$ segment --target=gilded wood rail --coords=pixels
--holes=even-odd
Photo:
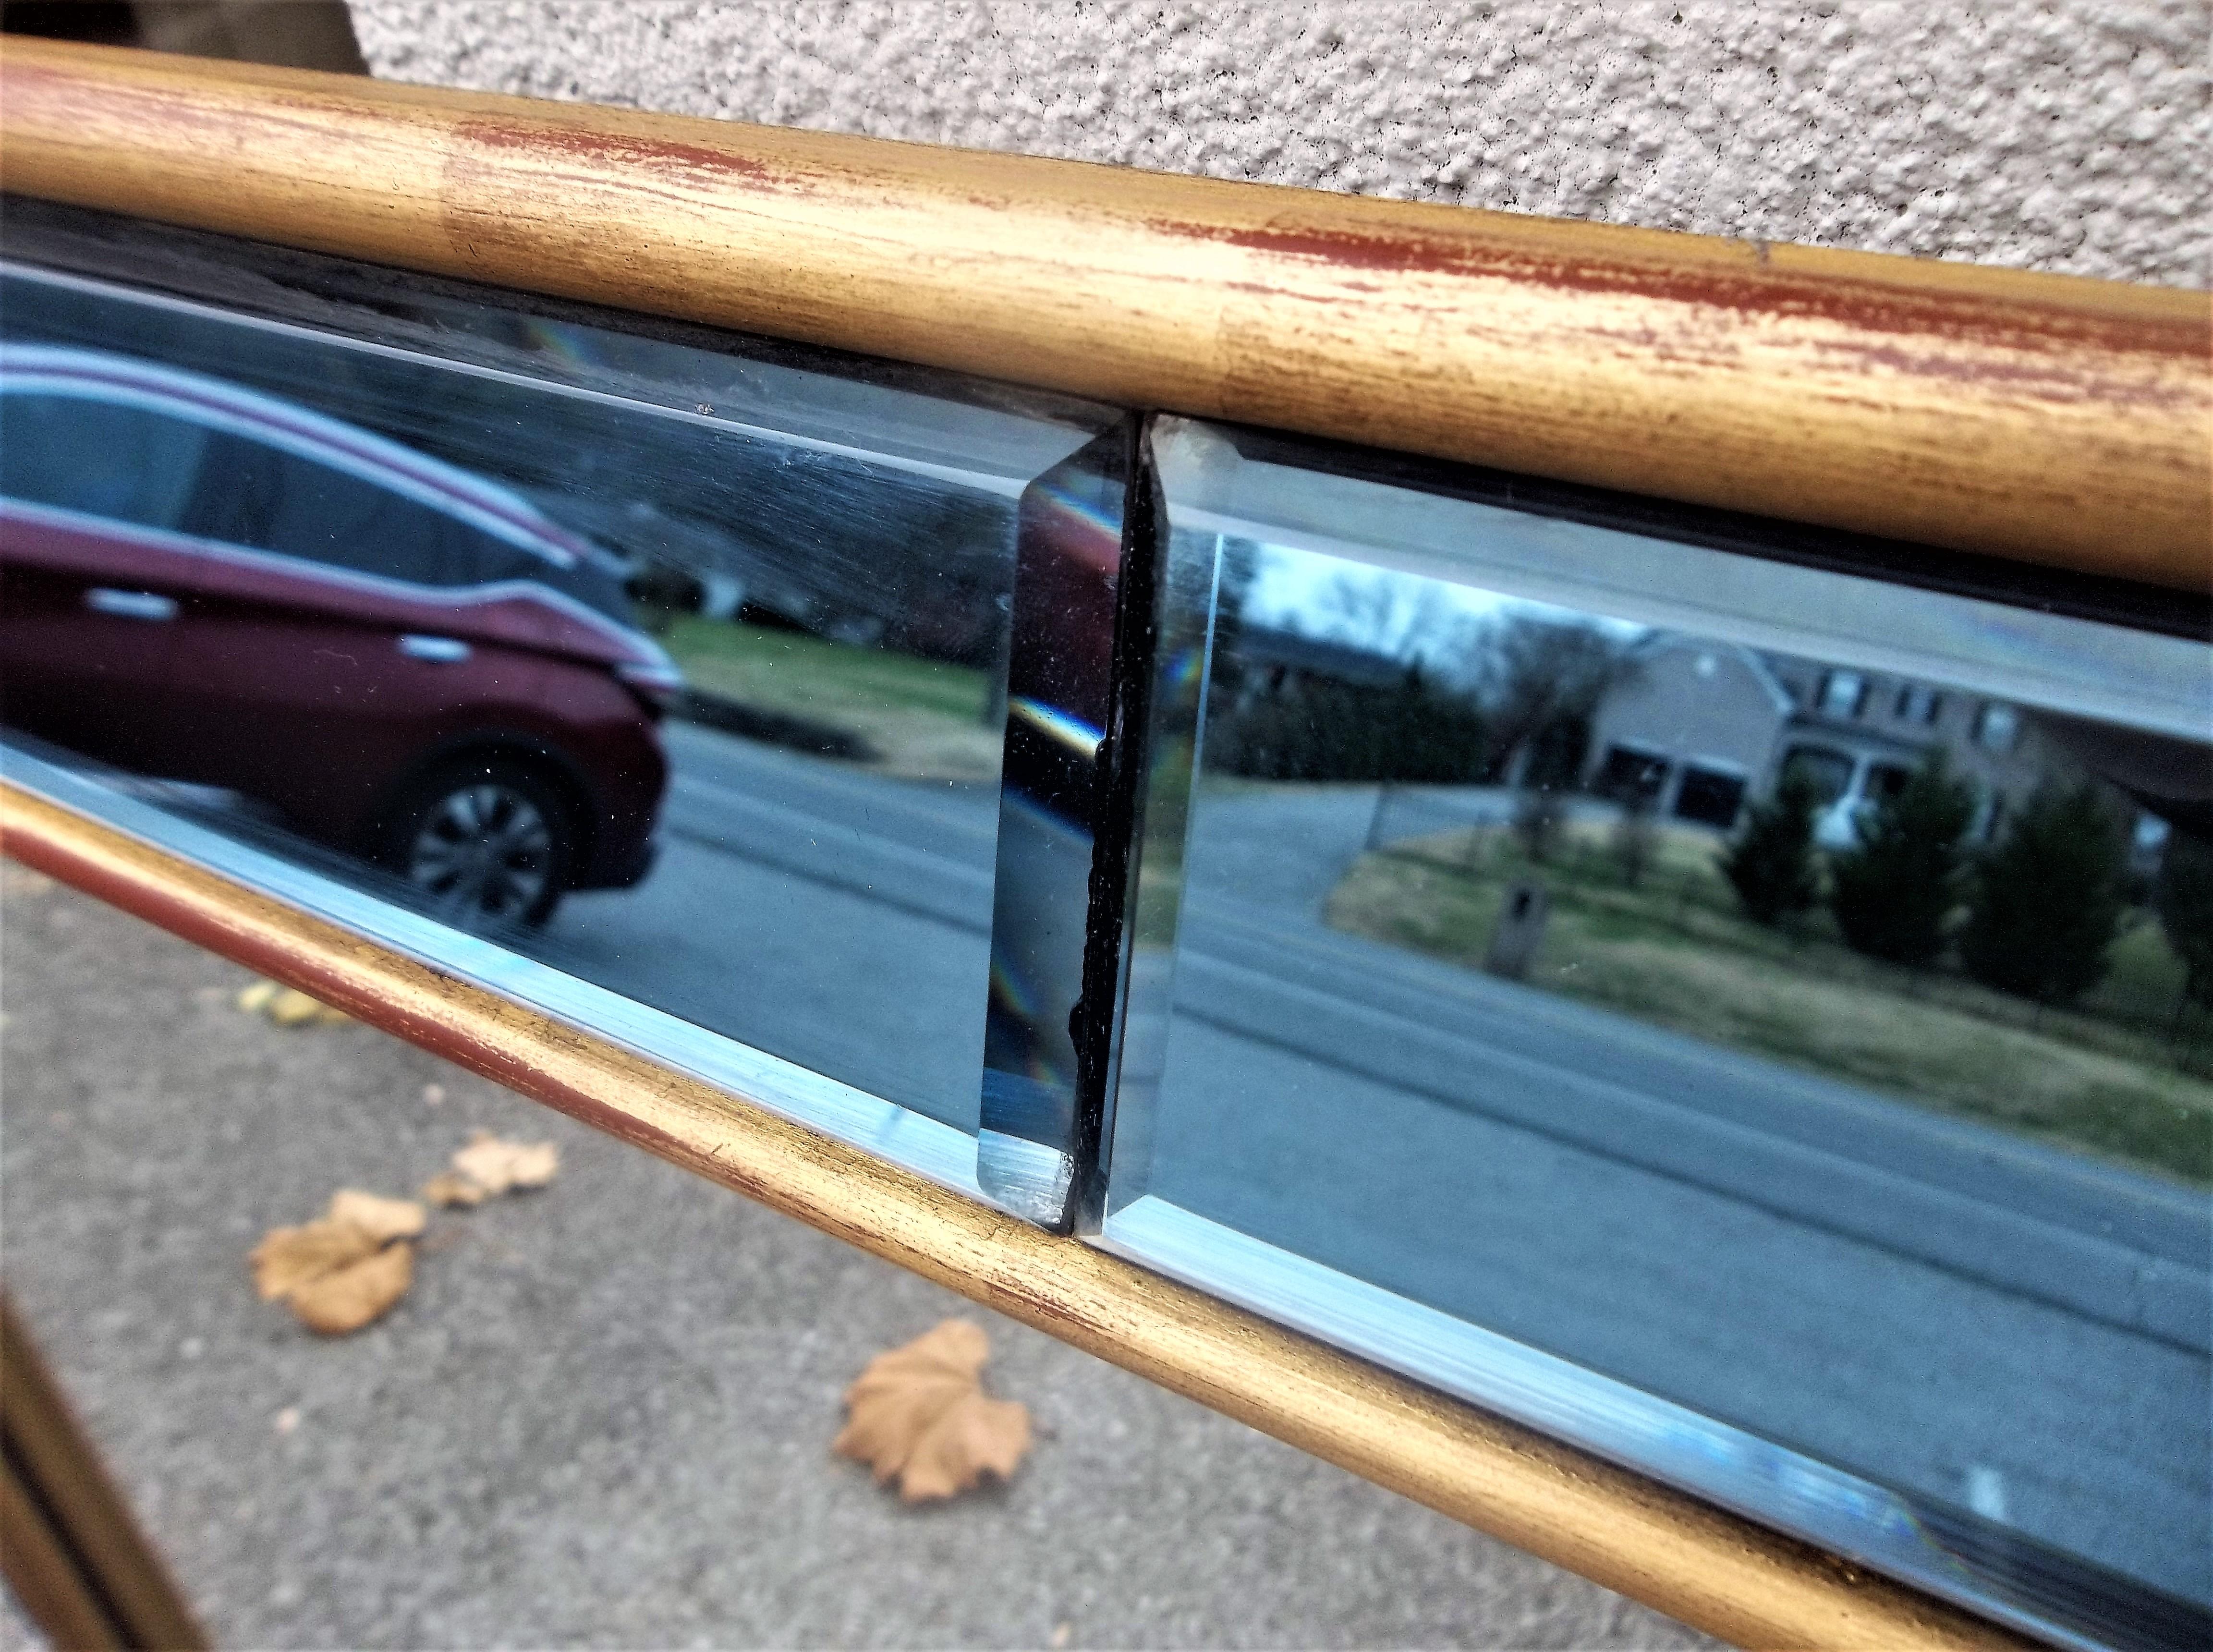
[[[2213,306],[2204,294],[1893,257],[1692,236],[493,95],[13,38],[0,54],[0,176],[8,188],[84,205],[1075,392],[1912,540],[2203,589],[2213,576]]]

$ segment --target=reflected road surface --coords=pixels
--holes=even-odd
[[[973,1132],[983,1052],[997,802],[996,784],[893,779],[757,745],[687,723],[669,723],[664,732],[673,768],[658,866],[636,890],[572,895],[544,932],[522,946],[544,962]]]
[[[1375,793],[1347,788],[1202,799],[1190,856],[1171,1033],[1149,1192],[1192,1210],[1893,1485],[1994,1516],[2185,1596],[2207,1596],[2213,1533],[2207,1316],[2208,1206],[2204,1195],[1646,1027],[1569,1001],[1326,929],[1320,905],[1363,845]]]

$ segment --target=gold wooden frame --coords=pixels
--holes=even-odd
[[[8,188],[78,204],[1205,417],[1224,418],[1598,485],[2204,590],[2213,573],[2213,306],[2207,295],[1887,256],[1743,242],[375,82],[347,76],[11,38],[0,55],[0,179]]]
[[[0,51],[0,186],[32,195],[376,261],[713,323],[1149,406],[1231,418],[2184,588],[2213,584],[2213,308],[2204,294],[1582,225],[9,39]],[[1058,1239],[30,794],[0,784],[0,834],[14,856],[521,1092],[1436,1509],[1741,1645],[1886,1648],[2021,1645],[2009,1631],[1070,1240]]]
[[[209,1643],[160,1557],[147,1541],[3,1290],[0,1292],[0,1568],[21,1604],[55,1645],[72,1652],[94,1652],[95,1649],[144,1649],[150,1652],[195,1652]]]

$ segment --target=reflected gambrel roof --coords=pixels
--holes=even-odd
[[[1726,655],[1741,663],[1766,693],[1777,713],[1787,716],[1799,710],[1798,703],[1777,675],[1765,655],[1740,643],[1704,638],[1689,633],[1655,630],[1631,645],[1629,653],[1631,658],[1649,658],[1658,654],[1689,649],[1716,655]]]

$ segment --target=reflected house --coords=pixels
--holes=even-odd
[[[1764,796],[1784,736],[1798,705],[1766,659],[1744,647],[1658,631],[1639,642],[1631,653],[1637,668],[1623,673],[1593,714],[1585,788],[1630,806],[1649,808],[1663,816],[1726,829],[1734,823],[1747,797]]]
[[[1655,631],[1631,650],[1639,669],[1625,674],[1594,712],[1585,789],[1678,821],[1728,831],[1736,825],[1747,803],[1765,800],[1786,776],[1804,779],[1822,803],[1816,833],[1826,847],[1849,847],[1860,814],[1902,787],[1934,748],[1943,747],[1951,771],[1973,786],[1979,802],[1970,837],[1985,842],[1997,832],[2009,807],[2025,800],[2046,777],[2082,772],[2032,716],[2009,703],[1914,679],[1667,631]]]

